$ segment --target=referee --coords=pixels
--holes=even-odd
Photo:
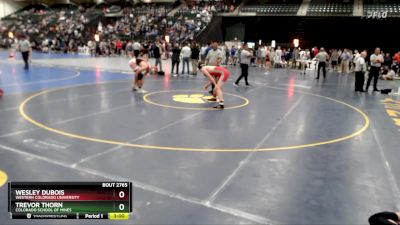
[[[240,54],[240,58],[241,74],[237,79],[233,85],[237,87],[239,86],[239,83],[242,78],[246,79],[245,80],[245,84],[246,86],[250,86],[250,85],[248,81],[248,70],[250,62],[251,56],[252,58],[252,54],[249,50],[247,43],[244,43]]]

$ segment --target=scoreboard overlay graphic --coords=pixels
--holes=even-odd
[[[8,211],[13,219],[96,219],[127,220],[132,212],[132,182],[8,182],[8,200],[9,198]]]

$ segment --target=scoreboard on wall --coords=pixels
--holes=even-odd
[[[13,219],[99,219],[122,220],[128,219],[132,210],[132,182],[8,182],[8,211]]]

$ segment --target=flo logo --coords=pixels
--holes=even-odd
[[[179,95],[173,95],[173,100],[177,102],[187,103],[192,104],[203,104],[207,102],[208,102],[209,99],[213,98],[213,96],[207,96],[203,94],[193,94],[189,95],[185,94],[181,94]]]

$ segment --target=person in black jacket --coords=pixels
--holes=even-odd
[[[400,212],[382,212],[372,215],[368,220],[370,225],[396,225],[400,224]]]
[[[197,75],[198,64],[199,60],[199,55],[200,51],[199,47],[196,42],[193,42],[191,46],[191,53],[192,51],[191,57],[192,71],[192,75]]]
[[[160,43],[156,42],[154,46],[153,47],[153,55],[155,59],[155,66],[156,68],[159,64],[159,71],[162,71],[162,67],[161,54],[161,50]]]
[[[173,73],[174,68],[176,65],[176,74],[172,75],[174,76],[178,76],[179,74],[179,70],[180,56],[181,50],[179,46],[179,44],[175,44],[172,50],[172,55],[171,60],[172,58],[171,76]]]

